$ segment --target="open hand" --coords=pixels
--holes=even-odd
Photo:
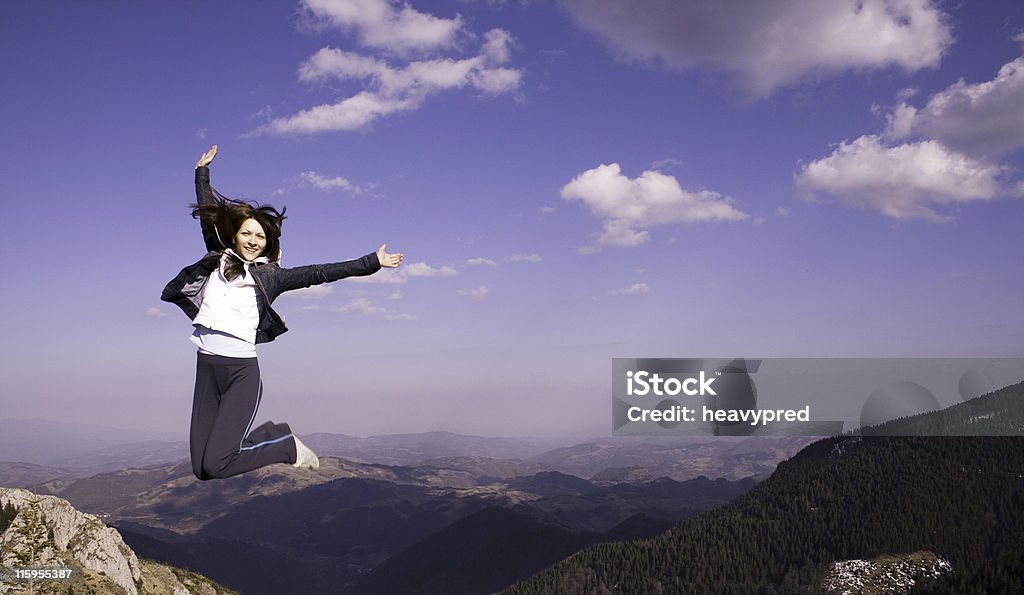
[[[376,252],[379,261],[382,267],[391,268],[399,267],[404,257],[403,253],[389,254],[385,252],[386,244],[382,244]]]
[[[206,152],[200,157],[196,164],[196,168],[208,166],[213,160],[217,154],[218,146],[215,144]]]

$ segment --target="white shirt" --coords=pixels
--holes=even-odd
[[[219,355],[231,357],[255,357],[256,330],[259,320],[259,301],[262,297],[257,287],[248,261],[243,263],[245,273],[229,281],[225,276],[224,271],[228,258],[234,258],[227,253],[235,254],[229,248],[222,257],[217,270],[210,275],[203,289],[202,303],[193,324],[197,329],[191,340],[203,350]],[[232,343],[231,338],[239,340],[249,346]],[[258,261],[267,262],[262,256]],[[217,332],[208,333],[204,329]]]

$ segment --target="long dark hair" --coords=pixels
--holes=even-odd
[[[280,247],[281,225],[285,218],[286,207],[279,211],[272,206],[229,198],[222,195],[211,187],[210,192],[204,204],[192,203],[191,217],[201,219],[204,231],[212,232],[214,239],[207,238],[208,245],[220,245],[222,249],[233,248],[234,239],[236,234],[246,220],[255,219],[263,229],[266,239],[266,245],[262,254],[267,256],[272,263],[280,259]],[[224,275],[230,280],[245,272],[241,257],[229,259]]]

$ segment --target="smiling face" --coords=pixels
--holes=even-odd
[[[251,261],[258,257],[262,253],[266,246],[267,240],[262,226],[254,218],[249,218],[243,222],[235,236],[234,241],[234,248],[236,253],[246,260]]]

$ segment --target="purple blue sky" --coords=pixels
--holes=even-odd
[[[307,0],[296,2],[14,2],[0,3],[0,50],[4,235],[2,415],[187,432],[195,361],[188,319],[157,297],[166,281],[204,252],[198,226],[189,216],[195,160],[213,143],[221,147],[211,172],[214,185],[226,195],[288,206],[282,244],[286,266],[351,259],[384,243],[406,255],[402,268],[282,297],[276,304],[292,331],[260,349],[266,392],[260,418],[291,421],[297,432],[394,433],[438,429],[490,435],[594,435],[611,433],[610,378],[612,357],[1023,356],[1024,263],[1024,5],[1018,2],[642,0],[463,1]]]

